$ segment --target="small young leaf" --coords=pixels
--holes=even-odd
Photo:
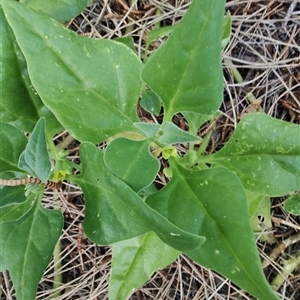
[[[8,269],[16,291],[18,300],[32,300],[36,299],[36,292],[38,284],[49,262],[53,252],[54,247],[58,239],[62,229],[63,219],[61,212],[53,210],[46,210],[36,201],[35,205],[23,216],[19,219],[13,222],[7,222],[0,224],[0,230],[1,234],[0,245],[1,252],[0,259],[0,271]]]
[[[151,90],[144,90],[142,94],[142,98],[141,99],[140,104],[146,111],[155,115],[158,115],[161,109],[161,101],[157,95]]]
[[[270,244],[274,243],[275,239],[272,231],[271,212],[271,202],[270,197],[265,196],[256,194],[246,191],[249,212],[251,225],[253,230],[258,237],[260,241],[264,242],[268,242]]]
[[[200,140],[200,138],[185,131],[181,129],[171,122],[164,122],[162,125],[142,122],[138,122],[133,124],[147,135],[146,136],[150,138],[155,142],[162,146],[166,146],[177,143],[196,142]]]
[[[289,192],[299,190],[300,184],[300,154],[299,131],[299,126],[294,124],[272,118],[262,113],[253,113],[244,117],[239,124],[228,142],[220,151],[210,156],[200,158],[199,161],[203,160],[211,162],[225,167],[236,172],[246,189],[255,193],[268,196],[280,196],[288,194]]]
[[[225,17],[224,16],[223,28],[223,32],[221,46],[223,50],[227,45],[229,43],[231,34],[232,26],[232,19],[229,11]]]
[[[125,45],[133,51],[135,51],[135,47],[133,38],[128,36],[124,37],[122,37],[114,39],[114,41],[120,42],[121,43]]]
[[[59,121],[69,132],[72,136],[81,141],[90,141],[97,144],[110,136],[126,131],[137,131],[132,123],[138,121],[136,105],[142,88],[140,76],[142,64],[136,55],[126,46],[121,43],[110,40],[95,39],[79,36],[65,28],[57,22],[15,1],[4,1],[3,8],[7,19],[14,32],[19,45],[26,58],[30,78],[41,99],[54,114]],[[40,51],[32,51],[33,47]]]
[[[213,269],[222,274],[259,299],[278,300],[266,280],[262,271],[259,258],[250,224],[246,198],[243,187],[234,173],[222,168],[216,168],[198,171],[190,171],[171,161],[171,165],[173,173],[171,181],[161,190],[146,199],[146,203],[166,217],[173,223],[186,230],[206,237],[206,241],[199,249],[184,252],[194,260],[205,267]],[[203,213],[205,217],[202,226],[196,226],[195,220]]]
[[[189,126],[189,132],[196,135],[198,130],[202,124],[203,125],[206,122],[210,120],[212,120],[216,118],[220,115],[220,111],[217,111],[210,115],[205,115],[197,113],[183,111],[182,114],[187,121]]]
[[[109,144],[104,153],[104,160],[106,165],[110,172],[130,186],[135,192],[137,192],[151,184],[154,180],[160,168],[160,164],[158,160],[152,156],[149,150],[150,140],[134,141],[123,138],[117,138]]]
[[[109,299],[113,300],[118,299],[128,299],[129,294],[135,289],[139,287],[151,277],[154,272],[165,267],[174,261],[179,256],[180,252],[170,247],[161,241],[152,231],[148,233],[131,239],[119,242],[112,245],[112,253],[113,251],[111,274],[109,282]]]
[[[297,194],[290,196],[284,203],[284,209],[289,213],[295,216],[300,216],[300,195],[298,194]]]
[[[164,37],[170,34],[174,30],[175,26],[163,26],[165,27],[156,28],[152,30],[148,33],[147,39],[145,47],[145,53],[147,54],[148,49],[150,44],[158,38],[160,37]]]
[[[27,140],[23,133],[14,127],[8,124],[0,123],[0,142],[1,140],[0,147],[0,172],[11,171],[21,171],[18,167],[18,160],[21,154],[24,150],[27,144]]]
[[[110,173],[106,167],[103,158],[103,153],[92,144],[84,142],[80,146],[80,155],[82,163],[82,173],[78,176],[69,176],[69,179],[81,186],[84,194],[86,205],[86,210],[84,224],[85,233],[90,240],[99,244],[109,244],[128,239],[153,231],[158,235],[161,240],[172,247],[181,251],[185,249],[193,249],[197,248],[203,244],[205,240],[200,236],[182,230],[168,221],[167,219],[148,206],[144,202],[130,187]],[[203,220],[202,215],[198,215],[194,221],[195,227],[201,226]]]
[[[31,175],[39,179],[44,182],[48,180],[51,170],[51,164],[47,147],[46,137],[45,132],[45,119],[41,118],[37,123],[31,135],[24,151],[21,155],[19,161],[18,166],[19,168],[27,171]]]
[[[224,9],[224,0],[203,0],[201,1],[193,1],[187,12],[173,31],[168,39],[147,61],[142,72],[142,78],[160,98],[164,104],[164,119],[170,121],[174,114],[183,111],[189,111],[209,115],[217,110],[222,100],[223,85],[221,61],[220,51],[221,51],[222,28]]]

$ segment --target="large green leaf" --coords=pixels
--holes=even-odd
[[[45,118],[41,118],[37,123],[31,135],[24,151],[21,155],[19,159],[18,168],[25,170],[31,175],[38,178],[43,182],[45,182],[48,180],[51,170],[51,164],[47,147],[46,137],[45,132]]]
[[[69,179],[81,186],[84,194],[86,204],[86,208],[84,224],[85,233],[90,240],[99,244],[109,244],[141,235],[150,231],[154,231],[165,243],[180,251],[197,248],[203,244],[204,240],[201,236],[191,233],[182,230],[168,221],[168,220],[144,203],[142,199],[127,185],[109,172],[105,165],[102,151],[97,148],[93,145],[85,142],[80,145],[80,155],[82,163],[82,173],[78,176],[68,176]],[[194,221],[195,227],[200,227],[203,219],[201,213]]]
[[[190,171],[172,162],[173,178],[163,189],[147,198],[146,203],[166,217],[173,223],[186,230],[206,237],[206,241],[199,249],[184,252],[189,256],[203,266],[216,270],[256,297],[266,300],[277,299],[264,277],[250,224],[246,197],[242,186],[238,178],[231,171],[221,168],[197,171]],[[204,220],[200,227],[194,223],[198,216],[204,214]]]
[[[224,0],[204,0],[200,1],[193,1],[187,12],[171,34],[169,38],[149,59],[146,63],[142,73],[142,78],[162,100],[164,104],[164,116],[165,120],[171,120],[173,114],[183,111],[189,111],[209,115],[217,110],[222,100],[223,84],[222,79],[221,56],[220,58],[224,7]]]
[[[77,16],[92,0],[51,0],[52,1],[46,0],[24,0],[21,2],[38,11],[40,11],[54,19],[60,22],[65,22],[72,18]]]
[[[32,85],[29,78],[25,59],[16,41],[12,31],[6,20],[0,4],[0,28],[1,36],[0,49],[1,57],[0,80],[1,91],[0,96],[0,116],[1,122],[8,123],[24,131],[31,132],[36,122],[40,116],[45,116],[47,120],[48,126],[49,134],[53,134],[59,130],[60,130],[61,126],[50,111],[44,106]]]
[[[54,114],[64,127],[76,138],[81,141],[86,140],[96,143],[108,137],[123,131],[138,131],[133,125],[133,122],[138,121],[136,106],[141,89],[142,83],[140,79],[141,63],[135,54],[127,47],[121,43],[108,40],[94,39],[78,36],[53,20],[19,3],[13,1],[2,3],[8,21],[13,30],[19,45],[26,59],[30,78],[41,99]]]
[[[29,212],[16,221],[12,222],[7,222],[0,224],[1,239],[0,240],[0,271],[8,269],[16,291],[18,300],[32,300],[36,299],[36,292],[38,284],[49,262],[55,245],[61,232],[63,222],[63,218],[61,212],[53,210],[52,211],[44,209],[37,200],[36,204],[32,206]]]
[[[25,148],[27,143],[27,140],[23,133],[14,127],[8,124],[0,123],[0,142],[1,140],[0,147],[0,172],[9,171],[21,171],[18,167],[18,160],[21,154]]]
[[[300,149],[299,134],[300,130],[298,125],[275,119],[261,113],[254,113],[248,115],[241,120],[227,144],[218,152],[212,156],[199,158],[225,167],[235,172],[242,182],[246,189],[258,194],[270,196],[281,196],[300,189]]]
[[[160,166],[159,160],[152,156],[149,150],[150,141],[146,139],[141,141],[135,141],[123,138],[117,138],[110,143],[106,149],[104,155],[104,161],[110,172],[130,186],[135,192],[137,192],[151,184],[154,180],[159,170]]]
[[[152,231],[147,234],[127,240],[116,243],[112,245],[113,256],[112,259],[112,267],[109,285],[109,299],[113,300],[117,299],[122,300],[128,299],[128,295],[134,290],[150,279],[150,278],[154,272],[165,267],[174,261],[179,256],[180,252],[170,247],[161,241]]]

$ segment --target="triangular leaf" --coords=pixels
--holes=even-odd
[[[124,131],[138,131],[132,124],[138,120],[136,108],[142,85],[140,74],[142,64],[136,55],[126,46],[121,43],[102,39],[92,39],[76,35],[55,21],[15,1],[7,1],[2,4],[8,21],[13,30],[19,45],[26,59],[31,80],[42,100],[72,136],[81,141],[87,140],[97,144],[108,137]],[[32,49],[39,49],[37,52]]]
[[[46,210],[41,206],[37,200],[36,203],[26,214],[16,221],[12,222],[7,222],[0,224],[1,239],[0,240],[0,265],[1,271],[8,269],[16,290],[18,300],[32,300],[36,299],[36,292],[38,284],[50,260],[55,245],[61,232],[63,221],[61,212],[54,210]]]
[[[244,289],[260,299],[277,299],[264,277],[250,224],[246,198],[243,187],[234,173],[222,168],[217,168],[198,171],[190,171],[176,164],[172,163],[173,178],[163,189],[147,198],[147,203],[175,224],[186,230],[206,237],[206,241],[199,249],[184,252],[194,260],[205,267],[213,269],[222,274]],[[195,218],[204,213],[204,222],[199,226],[195,226]]]
[[[37,123],[31,135],[24,151],[21,155],[19,159],[18,167],[26,171],[31,175],[39,179],[44,182],[48,180],[51,170],[51,164],[47,147],[46,137],[45,132],[45,119],[41,118]]]
[[[164,117],[169,122],[174,114],[183,111],[189,111],[209,115],[217,110],[222,100],[223,84],[220,52],[221,50],[222,29],[224,9],[224,1],[216,0],[203,0],[201,1],[192,1],[191,6],[175,28],[166,42],[149,58],[144,67],[142,73],[142,78],[162,100],[164,104]]]

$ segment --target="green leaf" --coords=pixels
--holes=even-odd
[[[118,299],[128,299],[129,294],[135,289],[139,287],[151,277],[154,272],[165,267],[174,261],[179,256],[180,252],[170,247],[161,241],[153,232],[149,232],[149,233],[127,240],[116,243],[112,245],[112,250],[113,254],[112,261],[112,269],[109,284],[109,299],[113,300]]]
[[[223,168],[219,168],[197,171],[190,171],[174,163],[171,163],[173,174],[171,181],[157,193],[147,198],[146,203],[166,217],[173,223],[187,231],[207,237],[205,242],[199,249],[184,252],[198,263],[206,267],[217,271],[225,276],[257,298],[266,300],[277,299],[264,277],[249,220],[246,197],[242,186],[238,178],[231,172]],[[204,222],[198,227],[195,222],[199,215],[204,215]]]
[[[26,199],[24,191],[24,187],[20,186],[1,186],[0,189],[1,197],[0,201],[0,205],[1,207],[5,206],[9,206],[15,204],[19,204],[26,201]]]
[[[135,47],[133,38],[130,36],[126,36],[128,37],[120,37],[113,40],[121,43],[122,43],[132,50],[133,51],[135,51]]]
[[[248,203],[248,207],[250,216],[251,226],[256,236],[258,236],[259,240],[263,242],[267,242],[271,244],[275,242],[275,239],[272,231],[271,212],[271,202],[270,197],[265,196],[256,194],[246,191],[246,194]]]
[[[72,136],[81,141],[101,142],[108,137],[124,131],[137,131],[132,123],[138,121],[136,106],[142,85],[140,74],[142,64],[135,54],[125,45],[110,40],[94,39],[78,36],[53,20],[42,15],[15,1],[10,1],[3,4],[4,11],[28,64],[28,71],[33,84],[43,101]]]
[[[175,26],[163,26],[165,27],[156,28],[152,30],[148,33],[145,48],[145,53],[147,53],[149,46],[153,41],[157,40],[157,38],[162,37],[164,37],[170,34],[174,30]]]
[[[0,49],[1,57],[0,80],[1,91],[0,96],[0,116],[1,122],[10,124],[23,131],[31,132],[38,118],[44,115],[47,120],[49,135],[51,135],[61,130],[61,126],[57,121],[52,113],[43,104],[40,99],[29,78],[25,59],[16,41],[12,31],[6,20],[0,4],[0,26],[1,38]]]
[[[224,16],[223,28],[222,42],[221,44],[223,50],[226,47],[230,40],[232,27],[232,20],[230,12],[229,11],[225,17]]]
[[[14,127],[8,124],[0,123],[0,142],[1,140],[0,147],[0,172],[9,171],[21,171],[18,167],[18,161],[19,157],[25,148],[27,143],[27,140],[23,133]]]
[[[144,67],[142,73],[142,78],[162,100],[164,104],[164,116],[165,120],[170,120],[174,114],[183,111],[189,111],[209,115],[217,110],[222,100],[223,84],[220,52],[221,50],[222,28],[224,9],[224,1],[216,0],[203,0],[201,1],[193,1],[187,12],[176,27],[166,42],[149,58]]]
[[[284,202],[284,209],[289,213],[295,216],[299,216],[300,214],[300,196],[299,194],[295,194],[291,196]]]
[[[183,111],[182,114],[187,121],[189,126],[189,132],[192,134],[196,135],[198,131],[199,128],[206,122],[210,120],[212,120],[220,116],[220,111],[217,111],[215,112],[211,115],[205,115],[197,113]]]
[[[165,122],[161,125],[157,124],[140,122],[135,122],[135,126],[146,134],[146,136],[152,139],[152,140],[160,145],[165,146],[177,143],[196,142],[200,140],[200,138],[185,131],[181,129],[171,122]]]
[[[32,8],[43,13],[56,20],[60,22],[65,22],[76,16],[80,14],[83,10],[92,0],[63,0],[65,1],[57,0],[24,0],[21,2]]]
[[[24,151],[21,155],[19,159],[18,167],[26,171],[34,177],[39,178],[42,182],[46,182],[48,180],[51,170],[51,164],[48,151],[47,149],[47,145],[45,133],[45,118],[41,118],[37,123],[31,135]]]
[[[2,186],[0,185],[1,196],[0,201],[0,206],[3,206],[15,204],[19,204],[27,200],[24,194],[24,186],[20,185],[21,186]],[[26,177],[26,175],[18,172],[4,172],[0,173],[0,178],[3,179],[7,180],[14,179],[20,179]]]
[[[31,206],[32,199],[26,198],[24,191],[24,186],[0,186],[0,196],[1,194],[0,203],[0,223],[8,221],[13,221],[19,218],[28,211]],[[0,178],[9,180],[15,178],[23,178],[25,174],[19,174],[15,172],[5,172],[0,174]]]
[[[84,224],[85,233],[90,240],[99,244],[109,244],[124,240],[147,233],[149,231],[154,231],[162,241],[174,248],[182,251],[184,249],[195,249],[203,244],[204,239],[200,236],[186,232],[175,226],[154,210],[144,203],[142,199],[127,185],[109,172],[104,163],[102,151],[97,148],[93,145],[85,142],[80,145],[80,155],[82,163],[82,173],[78,176],[68,176],[69,179],[81,186],[84,194],[86,205],[86,210]],[[200,226],[203,217],[199,214],[196,220],[194,220],[195,226]]]
[[[149,150],[150,143],[148,139],[141,141],[134,141],[123,138],[117,138],[110,143],[107,147],[104,154],[104,160],[106,165],[110,172],[123,181],[128,185],[136,192],[150,185],[154,180],[159,170],[160,166],[159,160],[152,156]]]
[[[140,104],[144,110],[145,109],[148,112],[154,114],[154,115],[158,115],[160,113],[161,107],[161,101],[157,95],[151,90],[144,90],[142,94],[142,98],[141,99]]]
[[[0,190],[1,197],[0,216],[0,223],[14,221],[18,219],[28,212],[31,207],[33,198],[34,198],[34,194],[29,195],[26,199],[24,192],[24,188],[20,187],[5,187]]]
[[[47,210],[40,206],[39,201],[36,201],[36,204],[21,218],[13,222],[7,222],[0,224],[1,237],[0,242],[0,267],[1,271],[8,269],[16,291],[18,300],[32,300],[36,299],[36,292],[38,284],[49,262],[55,245],[58,239],[62,229],[63,219],[61,212],[53,210]]]
[[[26,88],[26,83],[22,77],[22,72],[26,67],[25,60],[15,40],[13,33],[6,20],[1,7],[0,8],[0,23],[1,39],[0,48],[1,58],[0,81],[1,88],[0,99],[0,118],[2,122],[9,123],[20,129],[31,131],[34,125],[34,120],[38,118],[36,109],[31,101],[26,101],[30,98],[32,90]],[[26,72],[23,76],[26,77]]]
[[[202,159],[225,167],[236,172],[246,189],[255,193],[268,196],[280,196],[285,195],[292,191],[298,190],[300,186],[300,153],[299,132],[299,126],[294,124],[272,118],[264,114],[258,113],[254,113],[246,116],[240,122],[227,144],[219,152],[208,157],[200,158]]]

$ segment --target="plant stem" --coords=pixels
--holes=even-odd
[[[155,13],[156,17],[162,15],[162,10],[159,8],[157,8]],[[160,21],[156,22],[153,26],[154,30],[156,28],[160,28],[161,26],[160,25]]]
[[[244,80],[240,73],[234,65],[231,59],[225,59],[226,64],[230,67],[230,70],[232,74],[235,81],[236,82],[240,84],[243,83]],[[254,96],[252,92],[250,92],[246,94],[246,96],[247,100],[252,104],[258,103],[259,100]],[[261,109],[260,105],[258,111],[261,112],[263,112],[262,107]]]
[[[284,264],[281,271],[278,274],[273,280],[271,283],[272,288],[276,291],[277,291],[286,280],[289,275],[299,266],[300,262],[300,251],[297,252],[297,253],[284,263]]]
[[[70,135],[67,135],[69,136],[65,136],[67,137],[63,139],[64,140],[60,142],[56,147],[57,150],[59,151],[67,148],[75,139]]]
[[[61,291],[58,288],[63,285],[62,280],[62,274],[59,270],[62,268],[61,253],[61,240],[59,239],[56,244],[53,254],[54,271],[53,284],[53,291],[51,295],[51,298],[53,298],[57,297],[61,295]]]
[[[125,36],[130,35],[134,28],[134,23],[130,23],[126,28],[125,32]],[[129,3],[130,8],[133,4],[134,4],[135,0],[130,0]],[[130,19],[129,15],[127,19],[130,20]]]
[[[61,268],[62,268],[61,251],[61,241],[60,237],[55,246],[53,254],[54,273],[53,282],[53,291],[51,295],[51,298],[53,298],[57,297],[61,295],[61,291],[59,289],[60,285],[61,287],[63,283],[62,272],[60,272]],[[56,204],[54,204],[54,209],[59,209],[59,206]]]
[[[203,138],[198,151],[197,152],[197,156],[203,155],[207,148],[210,141],[211,137],[213,133],[213,129],[215,128],[215,124]]]

